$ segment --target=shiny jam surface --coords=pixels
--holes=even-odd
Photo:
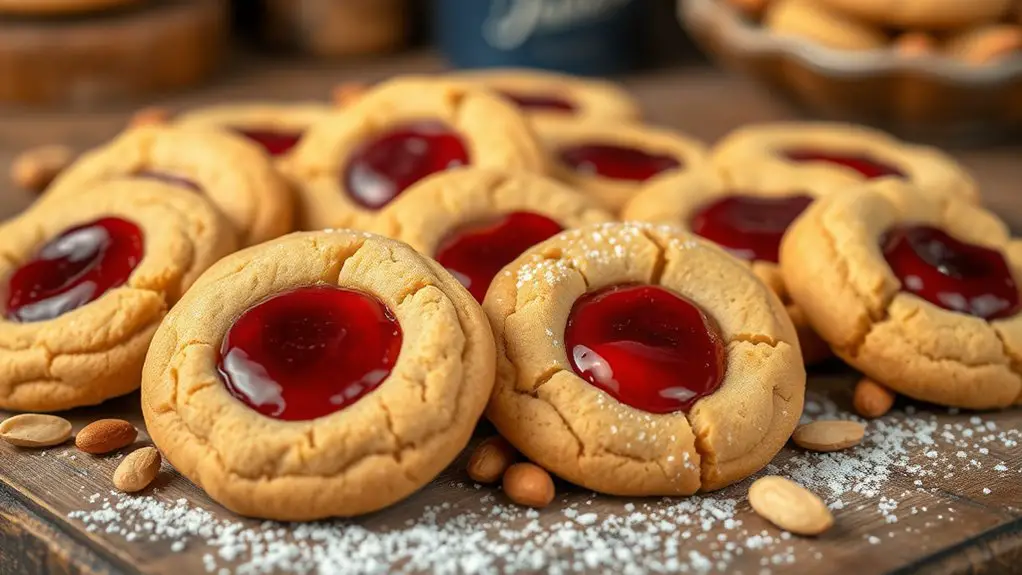
[[[420,121],[394,126],[365,142],[354,151],[348,159],[342,178],[346,191],[356,203],[365,208],[378,209],[389,203],[407,188],[429,175],[452,168],[469,164],[470,158],[464,142],[459,134],[440,122],[432,121]]]
[[[144,170],[134,174],[133,177],[138,178],[154,180],[180,187],[195,192],[202,192],[201,187],[194,181],[188,178],[171,173],[162,171]]]
[[[667,155],[648,153],[638,149],[610,144],[594,143],[562,148],[559,153],[560,161],[576,172],[587,175],[592,175],[612,179],[642,182],[665,171],[679,168],[683,165],[678,159]]]
[[[874,179],[889,176],[903,178],[907,177],[901,170],[891,165],[882,162],[865,154],[840,153],[813,149],[790,149],[783,152],[783,156],[791,161],[800,163],[807,162],[817,162],[828,163],[843,166],[856,171],[867,179]]]
[[[513,212],[492,221],[470,225],[454,231],[440,243],[436,253],[436,260],[455,276],[470,292],[481,303],[492,280],[501,269],[530,247],[562,231],[562,227],[556,222],[542,215],[530,212]]]
[[[811,197],[802,195],[779,197],[764,197],[744,195],[729,195],[707,204],[699,209],[691,218],[691,228],[693,232],[716,243],[741,259],[777,262],[780,243],[787,228],[813,201]]]
[[[715,323],[692,302],[664,288],[648,285],[619,285],[586,294],[575,302],[569,317],[565,334],[565,346],[573,369],[581,377],[625,404],[650,413],[665,413],[689,410],[699,399],[712,394],[721,384],[725,370],[725,347]]]
[[[31,322],[53,319],[95,300],[111,289],[124,284],[144,256],[144,234],[135,223],[120,218],[106,217],[67,230],[44,245],[32,259],[18,268],[9,279],[5,314],[8,321]]]
[[[282,420],[308,420],[331,414],[351,405],[370,392],[388,377],[398,357],[402,341],[402,333],[398,322],[385,305],[371,295],[333,286],[311,286],[294,289],[272,296],[246,310],[229,329],[222,342],[219,369],[228,390],[233,396],[263,415]]]
[[[1020,310],[1019,289],[1002,254],[998,251],[958,240],[940,229],[925,225],[910,225],[891,228],[880,243],[885,259],[902,284],[902,290],[916,295],[940,307],[989,320],[1012,316]]]
[[[235,127],[234,131],[252,141],[258,144],[265,149],[267,153],[274,157],[282,155],[291,150],[300,140],[303,134],[301,132],[277,130],[249,128],[239,128]]]
[[[552,94],[528,94],[520,92],[501,91],[502,95],[513,102],[520,108],[528,110],[539,110],[565,113],[570,114],[576,112],[576,106],[568,100],[559,97]]]

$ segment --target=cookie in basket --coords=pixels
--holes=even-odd
[[[1010,237],[1007,226],[991,213],[964,201],[945,202],[903,181],[888,180],[861,185],[860,189],[819,199],[792,226],[781,244],[781,269],[791,298],[803,310],[814,329],[826,340],[840,357],[872,379],[908,397],[949,406],[980,409],[1006,407],[1022,400],[1022,382],[1017,359],[1022,351],[1022,317],[1018,283],[1022,275],[1022,244]]]
[[[416,182],[436,172],[467,165],[539,172],[546,169],[545,156],[526,120],[515,107],[497,95],[472,88],[461,82],[427,78],[403,77],[382,84],[368,91],[349,107],[314,126],[281,166],[292,181],[299,195],[299,226],[306,229],[339,228],[371,229],[378,212]]]
[[[803,358],[807,364],[817,363],[832,356],[828,347],[812,330],[800,309],[790,301],[778,264],[778,254],[782,237],[789,225],[812,203],[814,196],[806,192],[792,190],[789,195],[781,195],[775,192],[763,193],[754,188],[733,190],[712,170],[695,170],[658,177],[630,202],[622,213],[622,219],[676,225],[716,243],[733,255],[749,263],[754,274],[771,287],[785,305],[796,329]]]
[[[1013,5],[1013,0],[919,0],[891,2],[884,0],[818,0],[819,4],[855,19],[872,23],[887,28],[902,28],[932,30],[945,30],[966,28],[973,25],[993,22],[1005,16]]]
[[[614,218],[589,198],[541,175],[484,168],[461,168],[431,176],[411,188],[381,212],[376,231],[407,243],[421,253],[435,259],[458,279],[481,303],[492,279],[499,271],[529,247],[565,230],[590,224],[610,221]]]
[[[586,118],[580,119],[544,117],[535,119],[533,123],[551,158],[551,174],[570,186],[586,193],[598,201],[607,209],[616,213],[638,192],[648,180],[660,174],[690,169],[704,164],[706,153],[702,143],[673,131],[641,125]]]
[[[163,316],[206,267],[236,248],[233,230],[212,205],[200,196],[161,182],[120,180],[95,183],[92,189],[82,191],[89,199],[32,210],[0,226],[0,276],[4,277],[4,310],[0,326],[0,408],[23,411],[53,411],[94,404],[138,389],[143,361],[151,339]]]
[[[752,125],[734,131],[717,144],[711,152],[711,162],[721,173],[728,185],[735,189],[755,189],[762,192],[775,192],[786,195],[798,190],[818,195],[844,188],[848,184],[887,178],[909,181],[925,192],[946,199],[954,198],[979,202],[978,190],[972,177],[952,159],[938,149],[902,142],[881,131],[849,124],[819,122],[815,123],[784,122],[780,123]]]
[[[486,89],[496,91],[513,102],[529,116],[565,116],[595,118],[611,121],[633,121],[641,118],[640,106],[624,90],[614,83],[591,78],[583,78],[541,70],[506,68],[466,71],[450,75],[453,79],[474,83]]]
[[[775,0],[766,8],[762,25],[773,34],[806,40],[814,44],[839,50],[856,51],[876,50],[885,48],[889,43],[889,39],[881,27],[860,21],[839,11],[833,10],[815,0]]]
[[[775,294],[754,276],[749,267],[709,242],[671,226],[625,223],[597,225],[563,233],[532,248],[495,278],[484,304],[497,341],[497,382],[486,413],[502,435],[531,460],[573,483],[603,493],[634,496],[681,495],[722,488],[763,468],[787,441],[801,415],[806,377],[793,326]]]
[[[399,501],[432,480],[465,447],[490,395],[494,376],[494,341],[484,313],[466,290],[440,266],[400,242],[347,230],[297,233],[229,255],[207,271],[166,318],[151,345],[143,374],[142,409],[152,440],[175,468],[224,506],[242,515],[281,520],[305,520],[370,513]]]
[[[178,125],[190,127],[209,128],[224,128],[235,132],[258,144],[272,157],[277,157],[287,154],[300,140],[305,131],[313,124],[325,118],[332,111],[329,105],[314,102],[292,103],[252,102],[227,104],[193,109],[182,114],[173,121]]]
[[[258,146],[242,138],[218,129],[187,128],[170,125],[147,125],[127,130],[108,143],[82,155],[57,177],[33,209],[54,204],[75,204],[87,202],[86,195],[96,182],[112,180],[162,181],[208,198],[223,214],[234,227],[241,245],[255,244],[288,232],[292,229],[293,200],[285,182],[277,172],[269,158]]]

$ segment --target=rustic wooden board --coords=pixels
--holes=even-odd
[[[737,507],[702,526],[698,520],[708,514],[685,500],[629,500],[599,496],[564,485],[554,505],[536,516],[512,509],[497,488],[473,486],[464,475],[461,459],[417,495],[391,509],[348,523],[315,524],[333,536],[363,528],[371,538],[408,529],[407,522],[435,513],[431,526],[469,537],[475,521],[491,542],[507,538],[493,524],[512,534],[538,528],[530,539],[544,542],[545,570],[553,563],[597,572],[612,569],[605,564],[587,565],[584,552],[551,542],[548,533],[565,533],[564,523],[575,523],[574,533],[598,532],[597,540],[613,540],[613,532],[634,533],[636,525],[660,529],[647,550],[640,540],[624,546],[637,552],[632,565],[640,569],[655,560],[676,570],[760,573],[765,570],[816,573],[909,573],[1022,572],[1022,411],[970,414],[906,404],[897,412],[872,425],[868,442],[851,456],[811,456],[787,447],[774,463],[785,473],[812,480],[814,489],[825,493],[833,484],[852,491],[852,478],[865,479],[856,492],[827,497],[831,502],[840,501],[835,529],[819,539],[787,538],[751,513],[743,498],[748,481],[695,501],[717,510],[733,499]],[[123,500],[111,494],[110,474],[121,456],[94,457],[76,452],[71,444],[37,453],[0,444],[0,573],[137,573],[174,574],[206,572],[209,561],[229,570],[255,568],[251,546],[234,557],[220,556],[224,544],[208,545],[204,537],[163,535],[150,542],[144,527],[128,527],[114,521],[112,531],[94,515],[86,522],[79,516]],[[627,82],[647,107],[653,120],[711,141],[740,124],[789,117],[791,112],[769,101],[744,82],[702,69],[631,78]],[[334,81],[381,78],[396,72],[438,69],[441,64],[427,56],[412,56],[351,70],[332,70],[312,66],[242,63],[234,76],[205,92],[182,96],[166,103],[178,107],[236,98],[324,98]],[[0,113],[0,167],[25,146],[61,141],[83,148],[98,143],[118,130],[131,111],[121,109],[92,115]],[[1016,193],[1022,170],[1020,146],[954,153],[977,174],[987,202],[1017,229],[1022,229],[1022,201]],[[155,485],[136,499],[209,510],[211,525],[235,524],[260,530],[261,522],[241,519],[225,511],[167,467]],[[853,374],[834,366],[811,376],[811,418],[827,404],[826,417],[847,413]],[[95,418],[118,415],[141,425],[137,394],[70,414],[76,430]],[[28,196],[0,183],[0,215],[11,215],[29,203]],[[633,511],[662,517],[617,530],[602,527],[604,521],[625,521]],[[300,556],[278,563],[278,568],[318,566],[327,573],[339,563],[303,563]],[[846,466],[855,459],[864,463],[863,473],[849,473]],[[598,523],[578,524],[578,516],[593,513]],[[415,564],[396,551],[389,557],[404,557],[393,569]],[[144,534],[130,542],[118,530]],[[281,537],[293,538],[295,526],[287,526]],[[143,432],[137,444],[149,441]],[[829,484],[824,470],[833,470]],[[265,549],[254,556],[265,559]]]

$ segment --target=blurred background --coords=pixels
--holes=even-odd
[[[1020,155],[1016,143],[1022,122],[1022,1],[1013,0],[902,0],[893,10],[880,0],[229,0],[0,0],[0,163],[29,146],[58,142],[81,148],[95,145],[123,128],[126,118],[142,107],[157,105],[177,111],[214,103],[260,100],[328,100],[334,87],[349,82],[374,82],[399,73],[430,73],[452,68],[535,67],[622,80],[644,107],[646,118],[711,142],[733,128],[750,122],[797,118],[845,120],[878,126],[905,138],[963,150],[958,155],[968,167],[1004,178]],[[28,198],[11,201],[12,210],[29,202]]]

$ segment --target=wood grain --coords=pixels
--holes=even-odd
[[[987,469],[957,469],[947,476],[927,477],[925,490],[917,489],[916,477],[896,470],[882,488],[883,494],[897,500],[901,511],[917,507],[918,513],[899,512],[897,524],[887,524],[874,499],[853,495],[844,498],[835,529],[817,539],[791,539],[794,553],[809,560],[787,568],[789,572],[836,573],[1022,573],[1022,449],[991,444],[986,459],[1004,464],[1014,474],[996,474]],[[85,531],[81,523],[67,518],[70,511],[95,508],[88,496],[108,493],[118,455],[95,457],[76,452],[71,444],[39,453],[0,444],[0,573],[136,573],[176,575],[205,572],[202,554],[216,552],[196,540],[180,553],[171,552],[169,541],[126,541],[121,536]],[[632,77],[624,80],[648,110],[651,120],[711,141],[741,124],[794,117],[791,111],[768,98],[745,81],[703,68]],[[414,55],[346,68],[327,68],[317,64],[244,60],[231,76],[209,89],[155,103],[177,109],[230,99],[325,99],[334,83],[350,80],[377,80],[398,72],[438,70],[443,65],[430,55]],[[0,112],[0,167],[25,147],[54,142],[68,143],[82,149],[96,145],[120,130],[132,110],[112,109],[90,114],[56,113],[17,114]],[[960,150],[953,153],[977,175],[987,204],[1007,219],[1016,230],[1022,229],[1022,202],[1017,185],[1022,179],[1022,145],[989,150]],[[401,527],[407,519],[418,517],[425,507],[446,502],[465,510],[486,511],[475,488],[455,486],[465,482],[464,455],[430,485],[397,506],[358,520],[358,524],[375,532]],[[236,518],[208,499],[201,491],[168,468],[146,493],[166,502],[184,498],[218,517],[256,527],[260,522]],[[839,367],[815,372],[811,379],[812,393],[832,399],[843,409],[850,409],[853,374]],[[94,408],[75,410],[69,415],[77,430],[98,417],[123,417],[141,425],[136,394]],[[590,493],[563,485],[554,506],[540,514],[544,526],[563,519],[564,508],[591,500]],[[0,216],[11,216],[30,202],[29,195],[0,182]],[[759,573],[766,554],[749,549],[727,565],[730,572]],[[778,532],[755,515],[743,501],[736,515],[750,533]],[[970,415],[918,406],[922,413],[933,413],[939,426],[969,425]],[[1001,429],[1022,429],[1022,413],[1016,410],[982,415]],[[594,511],[624,514],[625,499],[596,497],[591,504]],[[747,481],[724,490],[718,496],[743,500]],[[710,553],[713,533],[707,540],[685,542],[685,548]],[[774,463],[782,467],[800,454],[788,446]],[[901,410],[881,421],[899,422],[907,416]],[[914,462],[927,462],[922,450],[907,455]],[[939,446],[941,457],[954,457],[947,446]],[[148,436],[142,431],[135,445],[148,444]],[[661,501],[643,500],[652,507],[667,505]],[[509,527],[520,529],[527,522],[524,518]]]

